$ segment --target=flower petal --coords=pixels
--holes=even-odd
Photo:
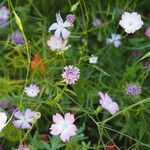
[[[58,113],[55,114],[57,115],[53,115],[53,122],[57,124],[61,124],[64,123],[64,118]]]
[[[74,115],[69,113],[66,113],[64,119],[65,117],[65,122],[68,124],[73,124],[75,120]]]
[[[49,27],[48,32],[49,32],[53,30],[54,30],[58,29],[59,25],[57,23],[54,23]]]
[[[58,24],[61,23],[63,23],[63,20],[60,14],[60,12],[59,12],[57,13],[56,14],[56,20]]]
[[[51,131],[49,132],[53,135],[59,135],[62,131],[62,126],[59,124],[52,124],[50,128]]]
[[[60,135],[60,139],[64,142],[69,141],[70,137],[70,136],[66,130],[64,130]]]
[[[62,36],[65,40],[66,39],[69,37],[70,33],[71,32],[66,29],[64,27],[62,30]]]

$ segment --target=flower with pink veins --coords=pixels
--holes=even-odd
[[[72,136],[76,135],[77,130],[76,125],[74,125],[75,120],[74,115],[70,113],[66,113],[64,116],[64,118],[58,113],[55,114],[57,115],[53,115],[53,120],[54,124],[51,125],[50,129],[50,133],[53,135],[59,135],[61,140],[65,142],[68,141],[69,141],[69,140]]]
[[[52,51],[64,52],[66,50],[71,46],[69,44],[67,47],[67,42],[69,41],[65,40],[64,40],[60,37],[58,37],[54,35],[55,36],[51,36],[49,40],[48,39],[47,44]]]
[[[107,110],[113,115],[119,110],[118,104],[117,103],[112,101],[111,97],[106,93],[98,92],[99,97],[100,95],[100,100],[99,101],[102,107]]]
[[[64,23],[63,20],[60,14],[60,12],[57,13],[56,14],[56,20],[57,22],[52,24],[49,28],[48,31],[51,32],[53,30],[55,30],[55,35],[56,37],[60,37],[62,34],[63,39],[67,39],[69,37],[70,33],[71,32],[66,29],[67,27],[71,27],[72,25],[72,23],[66,20]]]

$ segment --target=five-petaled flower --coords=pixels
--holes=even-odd
[[[113,115],[119,110],[118,104],[117,103],[112,101],[111,97],[106,93],[98,92],[98,94],[100,97],[99,103],[100,103],[103,108],[107,110]]]
[[[14,111],[13,116],[14,114],[14,117],[18,120],[14,120],[13,123],[16,128],[26,129],[30,129],[32,125],[33,121],[34,123],[35,117],[34,119],[36,112],[31,110],[32,109],[26,109],[25,112],[22,112],[18,110]]]
[[[65,142],[68,141],[69,141],[70,137],[74,136],[75,135],[76,135],[77,130],[76,125],[74,125],[75,120],[74,115],[70,113],[66,113],[64,116],[64,119],[59,113],[55,113],[57,114],[53,116],[53,120],[54,124],[51,125],[50,129],[50,133],[53,135],[60,135],[60,139]]]
[[[62,34],[63,39],[67,39],[69,37],[70,33],[71,32],[66,29],[67,27],[71,27],[72,25],[72,23],[66,20],[64,23],[63,20],[60,14],[60,12],[57,13],[56,14],[56,19],[57,23],[53,23],[49,28],[49,32],[53,30],[57,30],[55,32],[55,36],[58,37],[60,37]]]
[[[30,97],[36,97],[40,91],[39,87],[34,84],[32,84],[28,87],[27,88],[26,86],[24,90],[26,94]]]
[[[121,26],[125,29],[125,32],[129,34],[132,33],[133,33],[141,28],[143,24],[143,20],[142,22],[141,17],[138,13],[134,12],[130,13],[128,12],[124,12],[120,21],[119,24]]]

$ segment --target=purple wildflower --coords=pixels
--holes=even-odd
[[[106,38],[106,43],[108,44],[112,44],[117,48],[121,46],[121,40],[120,42],[121,38],[121,35],[119,34],[113,33],[112,35],[111,33],[111,38]]]
[[[25,87],[25,90],[24,90],[26,94],[30,97],[36,97],[40,91],[39,87],[34,84],[32,84],[28,87]]]
[[[107,110],[113,115],[119,110],[119,107],[117,103],[112,101],[111,97],[106,93],[98,92],[98,94],[100,97],[99,103],[100,103],[103,108]]]
[[[129,84],[125,89],[125,93],[128,95],[133,96],[137,96],[141,94],[141,88],[136,85],[137,84],[131,83],[133,84]]]
[[[28,146],[28,145],[23,144],[25,145],[20,145],[17,150],[30,150]]]
[[[150,39],[150,27],[148,27],[145,32],[145,36],[149,39]]]
[[[137,50],[132,50],[131,53],[132,57],[139,57],[141,55],[141,51]]]
[[[102,24],[102,20],[98,18],[96,18],[96,19],[92,21],[92,25],[95,27],[100,26]]]
[[[16,45],[20,45],[24,44],[24,39],[22,34],[20,33],[22,32],[16,31],[14,32],[8,36],[8,38],[12,43]]]
[[[80,71],[77,67],[73,66],[69,65],[71,66],[68,66],[64,67],[64,71],[65,70],[62,75],[62,76],[64,80],[67,84],[75,84],[75,82],[79,79],[80,75]]]
[[[66,18],[67,21],[73,24],[76,18],[77,17],[73,14],[68,14]]]
[[[0,101],[0,106],[2,109],[6,109],[10,107],[10,105],[9,101],[5,100],[1,100],[3,101]]]
[[[3,150],[3,146],[4,145],[0,144],[0,150]]]
[[[36,113],[37,112],[35,112],[30,109],[25,109],[27,110],[23,113],[18,110],[14,112],[14,117],[18,120],[13,121],[14,126],[17,128],[26,129],[30,129],[32,125],[32,124],[34,121],[35,120],[34,117]]]
[[[10,12],[7,8],[6,6],[1,6],[0,9],[0,27],[5,27],[5,26],[7,23],[8,17],[9,19]]]

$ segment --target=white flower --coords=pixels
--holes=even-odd
[[[114,34],[116,33],[112,34],[111,33],[111,38],[106,38],[106,43],[109,44],[113,43],[114,46],[118,48],[121,44],[120,38],[121,40],[121,35],[119,34]]]
[[[36,84],[32,84],[28,87],[25,87],[25,90],[24,90],[27,95],[31,97],[36,97],[40,91],[38,86],[34,85]]]
[[[98,59],[99,58],[93,55],[92,54],[90,58],[89,56],[89,63],[92,64],[96,64]]]
[[[47,42],[48,47],[49,46],[52,51],[56,51],[63,52],[63,51],[68,49],[70,46],[66,46],[68,41],[66,40],[62,40],[62,38],[60,37],[58,37],[54,35],[55,36],[51,36],[49,40]]]
[[[141,28],[143,24],[143,20],[142,22],[141,17],[138,13],[134,12],[130,13],[128,12],[124,12],[124,14],[122,16],[122,20],[120,20],[119,25],[123,27],[128,34],[133,33]]]
[[[53,30],[57,30],[55,32],[55,36],[60,37],[62,35],[63,38],[66,39],[69,37],[70,33],[71,32],[66,29],[67,27],[71,27],[72,25],[72,23],[67,21],[67,19],[64,23],[62,18],[59,11],[57,14],[56,12],[56,19],[57,23],[53,23],[49,28],[49,32]]]
[[[0,112],[0,133],[2,130],[6,125],[7,117],[6,113],[2,112]]]

